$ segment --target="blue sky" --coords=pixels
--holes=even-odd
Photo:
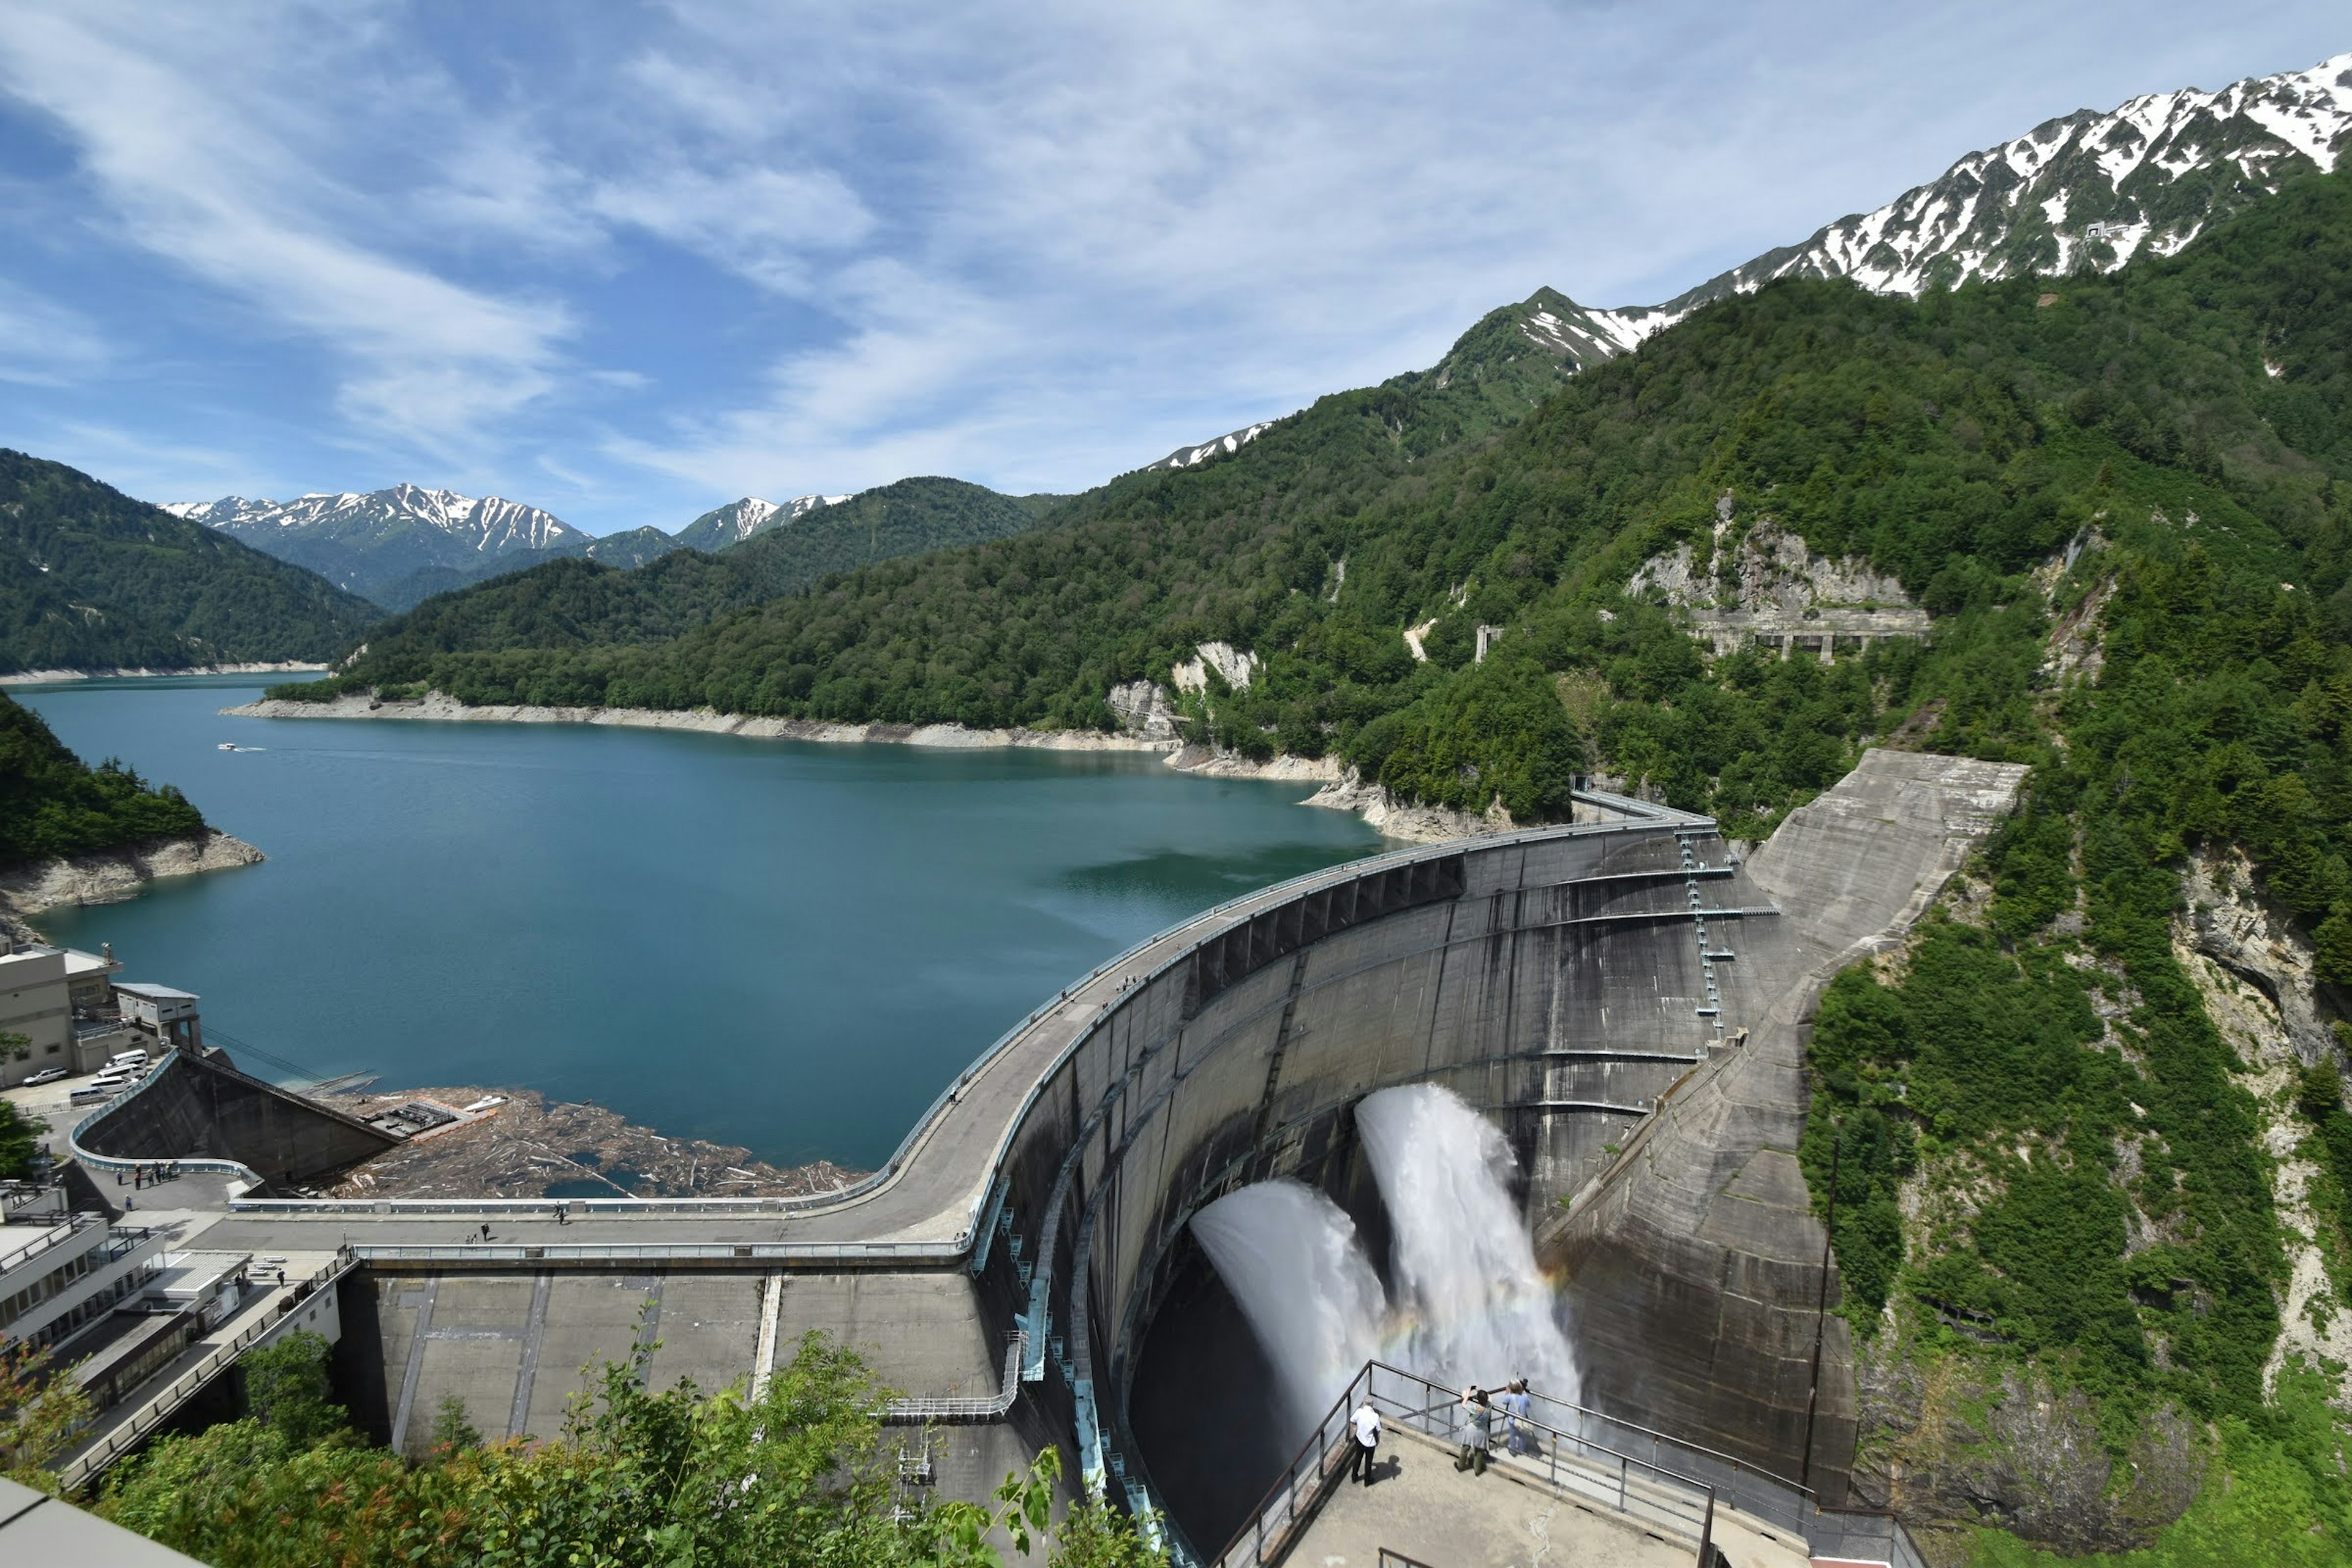
[[[2339,4],[1882,4],[1451,3],[803,5],[270,4],[11,0],[0,35],[0,195],[11,216],[0,261],[0,443],[72,463],[151,500],[370,489],[406,479],[533,502],[592,531],[680,523],[736,496],[851,490],[910,474],[950,473],[1013,491],[1081,489],[1180,446],[1433,361],[1481,312],[1549,284],[1592,305],[1645,304],[1937,174],[1957,156],[2077,108],[2309,65],[2352,44]]]

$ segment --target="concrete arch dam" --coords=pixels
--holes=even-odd
[[[562,1227],[542,1204],[258,1201],[226,1203],[199,1244],[272,1252],[352,1246],[362,1265],[342,1287],[347,1342],[383,1391],[371,1424],[415,1448],[440,1390],[474,1389],[518,1431],[546,1430],[583,1353],[659,1334],[656,1380],[762,1378],[803,1328],[826,1327],[868,1352],[913,1419],[950,1422],[924,1440],[940,1489],[979,1497],[1027,1453],[1060,1442],[1094,1478],[1150,1501],[1128,1425],[1135,1363],[1197,1207],[1242,1183],[1284,1174],[1343,1188],[1355,1158],[1349,1111],[1371,1089],[1417,1080],[1445,1085],[1498,1121],[1519,1154],[1540,1256],[1564,1274],[1591,1405],[1793,1477],[1801,1469],[1823,1244],[1793,1157],[1805,1104],[1802,1039],[1818,991],[1844,963],[1899,936],[2012,798],[2021,768],[1879,750],[1746,859],[1706,821],[1601,795],[1580,797],[1580,824],[1402,851],[1270,888],[1162,933],[1049,1002],[958,1078],[875,1179],[815,1201],[574,1203]],[[1853,1442],[1850,1350],[1830,1321],[1811,1464],[1816,1489],[1834,1498]],[[467,1239],[488,1216],[494,1241]]]

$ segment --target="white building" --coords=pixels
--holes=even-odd
[[[6,1224],[0,1224],[0,1341],[24,1342],[37,1347],[55,1345],[144,1290],[159,1271],[167,1239],[162,1233],[133,1226],[110,1226],[103,1214],[66,1212],[61,1189],[36,1193],[15,1192],[4,1199]]]
[[[99,955],[47,946],[35,946],[0,954],[0,1034],[22,1036],[26,1043],[0,1049],[0,1088],[13,1087],[37,1072],[60,1067],[72,1073],[89,1072],[129,1044],[121,1037],[123,1026],[116,1014],[111,974],[121,967],[110,952]]]
[[[203,1046],[197,995],[163,985],[143,983],[116,984],[111,987],[124,1020],[136,1029],[152,1037],[163,1049],[195,1050]]]

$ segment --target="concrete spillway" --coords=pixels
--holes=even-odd
[[[204,1219],[202,1245],[291,1252],[351,1241],[364,1267],[342,1289],[383,1391],[375,1425],[415,1443],[435,1388],[464,1384],[511,1421],[476,1420],[486,1431],[538,1429],[585,1354],[625,1352],[646,1301],[709,1300],[683,1322],[659,1307],[666,1377],[689,1372],[708,1385],[765,1371],[803,1327],[832,1327],[872,1355],[885,1379],[950,1413],[937,1474],[943,1489],[981,1496],[1022,1453],[1059,1442],[1090,1477],[1148,1502],[1150,1472],[1127,1418],[1139,1350],[1178,1276],[1193,1213],[1248,1183],[1286,1175],[1342,1197],[1367,1179],[1352,1111],[1378,1089],[1418,1082],[1447,1088],[1501,1128],[1528,1179],[1521,1209],[1547,1259],[1566,1270],[1589,1402],[1796,1475],[1810,1387],[1790,1369],[1811,1346],[1823,1246],[1792,1159],[1804,1103],[1801,1051],[1813,998],[1842,960],[1901,929],[2008,801],[2021,769],[1880,751],[1747,862],[1707,822],[1600,795],[1584,799],[1591,822],[1404,851],[1272,888],[1169,931],[1053,999],[958,1079],[873,1183],[824,1200],[573,1203],[565,1226],[542,1204],[245,1202]],[[1830,1336],[1811,1472],[1832,1492],[1852,1452],[1852,1382],[1843,1339]],[[998,1352],[1018,1332],[1017,1388],[999,1389]]]

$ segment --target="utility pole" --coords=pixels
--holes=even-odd
[[[1805,1439],[1800,1486],[1810,1492],[1810,1479],[1825,1326],[1826,1297],[1829,1285],[1834,1220],[1842,1167],[1842,1120],[1833,1120],[1832,1126],[1832,1171],[1824,1225],[1825,1232],[1817,1302],[1816,1332],[1812,1352]]]

